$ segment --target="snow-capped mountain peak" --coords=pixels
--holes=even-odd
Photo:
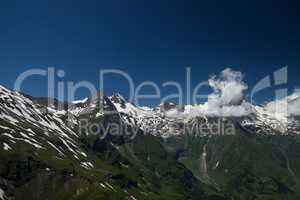
[[[58,110],[52,107],[46,107],[30,99],[19,93],[0,87],[0,114],[1,119],[7,121],[12,124],[24,123],[26,122],[34,124],[38,127],[43,127],[49,132],[53,130],[63,133],[68,132],[75,136],[77,135],[71,128],[77,124],[77,119],[81,116],[88,115],[96,119],[105,115],[100,108],[100,101],[103,101],[104,110],[113,111],[117,112],[124,123],[133,127],[137,127],[143,131],[157,136],[168,137],[180,135],[184,132],[183,124],[192,122],[194,118],[201,118],[205,119],[212,118],[220,118],[237,119],[241,126],[253,130],[254,133],[261,134],[299,134],[300,124],[296,117],[282,115],[271,112],[268,107],[257,106],[246,103],[239,105],[240,109],[248,109],[247,114],[239,116],[233,116],[227,115],[223,116],[213,112],[207,112],[205,105],[181,106],[171,102],[164,102],[157,108],[139,107],[127,101],[124,97],[117,93],[109,97],[98,95],[94,97],[88,98],[69,104],[67,109],[63,110]],[[285,99],[290,103],[298,103],[299,94],[294,94]],[[61,120],[65,115],[71,124],[67,125]],[[238,109],[232,106],[224,109]],[[42,112],[46,108],[46,114]]]

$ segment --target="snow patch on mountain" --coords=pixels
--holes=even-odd
[[[85,98],[81,100],[77,100],[72,102],[73,104],[77,104],[82,103],[82,104],[87,102],[88,100],[88,98]]]
[[[78,131],[69,126],[67,118],[68,120],[71,115],[67,110],[56,110],[55,107],[39,104],[39,101],[34,101],[17,92],[11,91],[3,87],[0,87],[0,133],[1,139],[3,139],[4,149],[10,150],[10,148],[14,149],[15,145],[21,143],[32,146],[37,152],[45,150],[53,150],[59,154],[59,156],[63,156],[69,154],[81,162],[82,156],[86,160],[83,152],[78,142]]]
[[[3,149],[6,151],[12,150],[12,149],[8,144],[4,142],[3,145]]]
[[[0,198],[1,200],[5,200],[5,195],[4,191],[0,188]]]

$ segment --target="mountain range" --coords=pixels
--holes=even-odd
[[[72,102],[61,102],[55,99],[38,98],[10,90],[0,86],[0,200],[21,199],[124,199],[135,200],[139,199],[168,200],[228,200],[296,200],[300,199],[300,119],[296,109],[300,102],[300,93],[296,93],[279,101],[275,101],[262,106],[243,101],[236,105],[211,106],[206,104],[194,105],[178,105],[173,102],[164,102],[157,108],[140,107],[128,101],[119,94],[105,96],[100,93],[95,96]],[[273,112],[277,104],[288,107],[288,112]]]

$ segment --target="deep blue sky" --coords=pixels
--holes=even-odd
[[[192,72],[193,84],[203,80],[207,80],[210,75],[218,72],[227,67],[242,71],[250,88],[258,80],[273,71],[287,65],[289,66],[289,90],[300,86],[299,76],[300,58],[299,54],[300,46],[299,6],[291,1],[232,1],[228,0],[206,1],[169,1],[161,0],[143,1],[139,0],[129,1],[120,0],[92,1],[15,1],[2,1],[0,7],[0,63],[1,69],[0,84],[11,88],[17,76],[22,72],[31,68],[45,68],[52,66],[66,71],[65,81],[75,81],[88,80],[98,84],[98,70],[108,68],[117,68],[125,71],[131,75],[137,84],[146,79],[160,84],[171,79],[184,83],[185,75],[185,67],[191,66]],[[46,96],[46,81],[41,78],[31,78],[24,86],[24,92],[37,96]],[[126,95],[127,89],[125,82],[116,76],[108,82],[109,86],[105,88],[107,95],[116,90]],[[86,91],[78,91],[78,98],[86,95]],[[262,94],[261,102],[267,96]],[[157,101],[146,102],[155,105]]]

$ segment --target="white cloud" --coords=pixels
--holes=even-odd
[[[222,117],[234,116],[236,117],[248,115],[253,112],[254,105],[249,103],[244,100],[244,91],[248,89],[247,85],[243,80],[244,75],[240,72],[227,68],[221,72],[219,76],[213,76],[208,80],[209,86],[213,89],[213,93],[208,95],[208,101],[202,104],[196,105],[190,105],[186,106],[184,111],[174,109],[169,111],[166,113],[168,117],[183,118],[201,116],[224,116]],[[300,116],[300,89],[294,91],[291,95],[286,97],[269,102],[265,106],[261,107],[265,112],[270,114],[274,117],[280,119],[285,118],[289,116]]]
[[[213,94],[209,95],[208,99],[208,103],[209,103],[215,106],[237,105],[241,104],[241,103],[243,99],[243,92],[248,88],[246,84],[242,81],[243,77],[242,73],[238,71],[233,71],[232,69],[228,68],[227,68],[220,73],[220,77],[218,78],[215,76],[211,77],[208,81],[210,86],[212,87],[214,91]]]
[[[230,105],[219,107],[221,106],[213,106],[207,102],[206,103],[198,105],[190,106],[192,105],[185,106],[185,110],[182,112],[181,110],[173,109],[166,112],[166,116],[176,118],[180,118],[184,119],[187,118],[191,118],[199,116],[210,116],[215,117],[213,116],[224,117],[228,117],[230,116],[235,117],[239,117],[247,115],[251,113],[252,111],[252,105],[246,102],[243,102],[239,105]]]
[[[229,68],[227,68],[220,73],[219,77],[214,75],[208,80],[209,86],[213,88],[213,93],[208,96],[208,101],[203,104],[190,106],[185,106],[184,112],[174,109],[167,112],[167,116],[172,117],[181,118],[201,116],[225,116],[223,117],[234,116],[236,117],[248,115],[252,112],[252,106],[248,103],[243,100],[243,92],[247,89],[247,85],[243,81],[243,75],[240,71],[235,71]]]

